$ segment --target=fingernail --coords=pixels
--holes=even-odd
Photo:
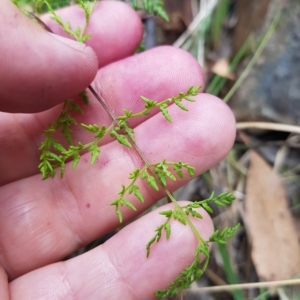
[[[49,33],[51,36],[63,43],[69,46],[74,49],[81,51],[83,51],[86,47],[87,46],[83,43],[78,42],[70,39],[68,38],[63,37],[52,33]]]

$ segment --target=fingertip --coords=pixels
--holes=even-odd
[[[96,74],[98,69],[98,64],[97,57],[91,48],[85,46],[81,47],[77,42],[64,40],[46,31],[23,15],[16,7],[10,3],[13,6],[4,7],[7,11],[4,18],[9,18],[9,16],[14,14],[16,23],[8,27],[7,32],[4,36],[3,45],[0,50],[0,61],[1,65],[0,76],[1,85],[0,90],[0,96],[1,100],[0,107],[1,111],[16,113],[32,113],[46,110],[76,95],[86,88],[92,81]]]
[[[100,1],[94,10],[90,22],[87,28],[87,32],[92,32],[92,38],[87,41],[87,45],[90,45],[95,51],[99,58],[99,68],[104,66],[112,62],[122,59],[131,55],[135,52],[142,40],[143,34],[143,25],[139,16],[129,5],[122,2]]]
[[[105,244],[104,248],[109,258],[109,262],[118,273],[118,278],[122,278],[126,282],[128,295],[135,299],[139,299],[144,296],[147,299],[152,299],[155,291],[159,289],[164,289],[178,276],[181,271],[192,263],[199,241],[191,228],[187,225],[185,226],[178,221],[172,218],[170,222],[171,228],[171,235],[167,240],[165,230],[162,230],[162,235],[159,242],[155,242],[151,245],[149,258],[146,257],[146,245],[156,233],[156,229],[166,221],[166,217],[159,214],[159,212],[174,209],[173,204],[168,204],[153,211],[126,227],[114,237]],[[205,210],[200,208],[196,210],[202,215],[202,219],[189,217],[199,232],[203,240],[207,241],[214,231],[213,223],[209,215]],[[179,201],[179,205],[186,205],[191,202],[186,201]],[[120,255],[116,249],[122,249],[122,255]],[[129,287],[136,287],[134,290]]]
[[[236,124],[235,117],[232,111],[226,103],[221,99],[213,95],[204,93],[200,94],[196,97],[197,101],[201,101],[202,105],[201,109],[205,112],[204,117],[207,121],[202,123],[208,127],[206,131],[209,136],[207,145],[209,149],[208,152],[216,155],[219,157],[219,161],[225,157],[231,149],[234,143],[236,135]]]
[[[196,59],[189,53],[179,48],[176,48],[172,46],[160,46],[146,51],[139,54],[140,58],[138,59],[141,61],[145,60],[145,72],[148,67],[149,70],[154,69],[153,66],[154,64],[157,76],[162,75],[162,78],[166,81],[171,77],[173,81],[173,86],[169,86],[174,90],[179,84],[181,89],[182,89],[181,85],[187,87],[194,85],[195,86],[201,85],[200,93],[204,90],[205,82],[205,77],[202,68]],[[167,73],[166,70],[170,70],[172,72]],[[178,90],[182,92],[183,90]]]
[[[142,39],[143,33],[143,26],[140,18],[134,10],[127,4],[118,1],[103,1],[98,2],[91,15],[90,20],[85,32],[91,34],[91,38],[86,41],[87,45],[93,48],[98,58],[98,68],[102,67],[112,62],[117,61],[134,53],[138,47]],[[58,10],[57,13],[61,18],[65,22],[69,21],[71,24],[71,28],[83,27],[85,23],[85,17],[84,12],[79,6],[72,6]],[[49,15],[45,15],[42,20],[56,33],[67,38],[68,36],[57,23],[50,18]]]
[[[97,67],[98,63],[98,59],[96,54],[93,49],[89,46],[83,43],[79,42],[51,33],[50,35],[58,41],[62,43],[60,52],[63,52],[64,56],[61,60],[66,62],[69,65],[61,65],[62,69],[64,67],[69,73],[70,77],[75,79],[74,86],[80,91],[84,90],[92,81],[95,77],[97,73],[98,69]],[[68,46],[69,50],[68,51],[64,45]]]

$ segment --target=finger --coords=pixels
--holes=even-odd
[[[0,50],[0,80],[1,84],[0,91],[0,111],[13,112],[25,112],[23,113],[42,111],[54,106],[66,99],[79,93],[86,88],[96,75],[97,69],[97,57],[91,48],[71,40],[60,38],[56,38],[55,35],[49,33],[23,15],[18,9],[10,0],[3,0],[0,10],[0,21],[6,26],[0,26],[1,45]]]
[[[201,68],[195,59],[189,54],[179,49],[168,47],[160,47],[114,63],[100,69],[93,85],[97,91],[111,108],[116,115],[122,115],[124,108],[137,112],[143,110],[145,103],[139,98],[142,95],[154,100],[160,101],[187,90],[190,85],[204,85],[204,77]],[[47,129],[50,123],[54,123],[61,111],[62,107],[57,107],[47,112],[33,115],[19,115],[0,114],[0,137],[2,144],[0,151],[0,164],[3,171],[0,175],[0,185],[38,173],[40,151],[38,149],[44,137],[43,130]],[[84,123],[88,124],[111,125],[111,119],[95,98],[90,97],[90,106],[82,106],[82,99],[77,100],[84,111],[84,115],[74,114],[78,124]],[[88,143],[93,137],[79,126],[72,126],[72,135],[74,143]],[[137,118],[129,122],[133,128],[145,120],[145,118]],[[100,141],[100,145],[111,141],[110,137]],[[54,136],[60,140],[65,140],[60,136]]]
[[[10,284],[11,300],[18,299],[67,299],[71,298],[82,299],[110,299],[113,294],[113,299],[155,299],[154,292],[159,289],[166,289],[179,273],[193,261],[197,242],[196,238],[190,228],[175,221],[171,221],[171,235],[168,241],[163,235],[160,241],[152,246],[149,258],[146,258],[145,246],[154,234],[154,230],[165,221],[164,217],[158,214],[157,210],[127,226],[103,245],[89,252],[68,261],[54,264],[32,272],[17,279]],[[213,233],[213,226],[211,220],[205,211],[201,210],[203,220],[192,219],[205,241]],[[169,205],[159,209],[160,211],[169,209],[173,206]]]
[[[102,147],[99,159],[94,166],[90,167],[90,153],[84,154],[75,171],[71,171],[71,164],[67,165],[64,179],[56,178],[52,180],[41,181],[39,175],[12,183],[0,188],[0,193],[2,197],[0,204],[0,247],[2,251],[0,261],[12,278],[44,265],[62,258],[79,247],[108,232],[119,225],[115,210],[110,204],[117,199],[122,184],[126,185],[130,183],[127,176],[137,167],[142,167],[141,163],[134,154],[133,150],[123,147],[115,141]],[[201,94],[196,97],[197,102],[189,104],[190,112],[183,112],[173,105],[168,109],[174,121],[171,125],[159,113],[137,127],[135,131],[138,145],[143,153],[152,163],[156,163],[165,158],[169,161],[182,161],[190,164],[196,168],[196,176],[208,169],[223,159],[232,146],[235,134],[235,127],[234,118],[228,107],[218,98],[205,94]],[[143,181],[138,183],[146,203],[139,203],[132,194],[125,197],[137,207],[137,213],[127,208],[122,209],[125,223],[151,205],[163,196],[162,191],[156,192]],[[169,181],[167,187],[171,191],[176,189],[189,180],[185,175],[185,180]]]
[[[4,269],[0,267],[0,299],[3,300],[10,300],[9,292],[8,279],[7,275]]]
[[[131,55],[136,51],[142,39],[143,31],[142,23],[137,13],[127,5],[121,2],[101,1],[96,6],[92,13],[89,24],[86,29],[85,33],[91,33],[91,38],[85,42],[87,45],[93,48],[98,58],[99,67],[103,67],[103,66]],[[71,21],[71,28],[75,28],[78,26],[84,29],[85,21],[84,11],[77,6],[72,6],[58,11],[57,14],[62,18],[63,22]],[[69,37],[58,24],[47,16],[43,17],[43,20],[55,33],[65,37]]]

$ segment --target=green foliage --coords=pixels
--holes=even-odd
[[[166,185],[166,178],[168,177],[174,181],[176,178],[169,170],[169,166],[172,166],[174,171],[175,171],[180,178],[183,178],[182,168],[186,168],[191,178],[192,176],[193,178],[195,168],[194,168],[187,163],[182,163],[181,161],[177,162],[168,162],[164,159],[162,162],[152,165],[156,168],[154,170],[155,174],[157,174],[160,181],[165,187]]]
[[[156,191],[160,190],[159,189],[159,183],[166,187],[166,178],[171,178],[174,182],[176,178],[169,170],[169,166],[173,166],[174,171],[175,170],[175,166],[179,165],[189,170],[195,170],[188,163],[176,162],[167,162],[165,159],[157,164],[153,164],[148,167],[146,166],[140,169],[136,169],[128,175],[130,180],[131,178],[131,183],[127,186],[122,185],[122,189],[119,193],[120,197],[116,200],[111,203],[112,206],[115,206],[118,217],[121,223],[123,218],[120,208],[124,205],[134,210],[136,210],[134,205],[124,198],[127,193],[129,195],[133,193],[140,202],[144,202],[144,198],[140,191],[139,187],[136,183],[138,179],[143,180],[151,187]],[[184,220],[180,214],[176,211],[169,217],[174,217],[174,219],[177,219],[183,223],[186,224]],[[193,174],[193,171],[188,173],[192,178]],[[151,243],[147,249],[147,254],[150,249]],[[183,174],[181,171],[182,178],[183,178]],[[150,171],[153,175],[149,174]],[[158,240],[154,239],[153,241]]]
[[[72,129],[71,131],[70,126],[77,123],[75,119],[71,117],[71,113],[77,112],[82,113],[81,108],[71,100],[67,100],[64,104],[63,109],[60,115],[57,120],[54,124],[49,124],[49,128],[44,131],[45,141],[41,145],[39,149],[42,151],[40,158],[41,162],[39,168],[42,174],[44,179],[51,177],[52,179],[56,173],[56,168],[60,167],[62,177],[65,169],[65,160],[60,154],[65,152],[66,150],[62,144],[58,140],[53,138],[53,134],[57,131],[61,131],[69,145],[73,144],[71,135]]]
[[[237,224],[237,225],[233,227],[229,227],[225,228],[222,232],[219,232],[219,230],[216,230],[213,234],[209,239],[210,242],[217,242],[221,244],[227,244],[226,238],[227,239],[228,239],[232,237],[239,228],[240,226],[240,224]]]
[[[143,96],[141,96],[141,100],[145,103],[144,108],[145,109],[137,113],[134,113],[125,109],[124,110],[124,115],[118,117],[118,120],[122,121],[123,120],[128,120],[128,119],[140,116],[148,116],[150,111],[155,108],[159,108],[162,113],[167,120],[172,124],[172,120],[169,114],[167,109],[170,104],[174,103],[181,109],[185,111],[189,111],[188,110],[182,103],[183,99],[184,100],[191,102],[195,102],[195,100],[190,97],[196,96],[199,92],[202,86],[200,85],[198,86],[192,86],[184,93],[180,93],[176,96],[171,97],[159,102],[154,100],[151,100]]]
[[[223,206],[230,205],[233,200],[235,200],[235,198],[232,194],[225,192],[220,194],[216,197],[214,197],[214,193],[212,193],[210,197],[207,199],[200,201],[196,201],[188,205],[183,207],[184,208],[188,209],[190,211],[196,211],[194,210],[201,207],[203,208],[209,213],[213,213],[213,209],[211,208],[210,204],[213,203],[219,206]]]
[[[40,149],[42,153],[40,157],[41,162],[39,168],[41,172],[44,179],[50,178],[54,178],[56,172],[56,168],[60,167],[60,174],[62,178],[65,171],[65,164],[68,159],[72,158],[73,162],[72,168],[75,169],[81,157],[81,152],[86,151],[91,152],[91,164],[94,164],[100,153],[100,148],[98,145],[99,141],[108,133],[111,131],[111,126],[107,129],[104,125],[100,128],[96,125],[88,125],[82,124],[82,127],[88,131],[94,133],[94,140],[86,144],[79,143],[76,146],[72,144],[72,140],[70,139],[69,148],[67,149],[55,139],[51,137],[60,127],[61,119],[59,118],[54,125],[50,124],[49,129],[45,130],[44,134],[46,138],[44,142],[43,141]],[[71,130],[69,127],[65,127],[64,122],[62,131],[65,134],[67,141]],[[72,120],[74,118],[68,117]],[[66,132],[63,130],[66,129]]]
[[[67,6],[71,5],[71,0],[47,0],[48,6],[45,0],[13,0],[11,1],[21,8],[28,7],[32,7],[34,12],[39,14],[41,13],[48,12],[50,6],[53,10]],[[132,0],[132,5],[135,10],[139,10],[144,9],[149,13],[160,17],[166,21],[169,21],[169,18],[165,10],[163,1],[159,0],[142,0],[142,7],[138,6],[138,0]],[[75,2],[79,5],[85,10],[85,6],[90,4],[88,0],[76,0]]]
[[[144,40],[143,40],[138,47],[139,48],[135,51],[136,55],[138,53],[144,52],[146,50],[146,46],[145,45]]]
[[[46,0],[48,1],[42,0],[13,0],[11,1],[21,9],[31,7],[35,13],[39,14],[44,13],[49,11],[49,7],[53,10],[71,5],[71,0]],[[89,5],[89,0],[76,0],[75,2],[82,7],[85,5]]]
[[[138,3],[140,1],[136,0],[132,0],[132,5],[135,10],[139,10],[144,9],[150,14],[152,14],[158,16],[159,16],[166,21],[169,21],[169,18],[164,8],[164,4],[162,0],[142,0],[142,7],[139,6]]]
[[[186,268],[175,279],[169,286],[167,290],[160,290],[156,291],[155,295],[159,298],[171,297],[177,295],[180,290],[188,288],[192,283],[200,278],[205,271],[207,267],[209,260],[210,256],[209,251],[209,242],[217,242],[221,244],[226,244],[225,239],[231,238],[241,225],[239,224],[233,227],[228,227],[224,229],[221,234],[217,229],[213,234],[208,241],[200,241],[197,247],[195,252],[194,261]],[[162,229],[165,229],[166,223],[170,220],[172,215],[174,215],[173,211],[162,212],[168,217],[167,221],[156,229],[156,235],[147,245],[147,255],[149,255],[149,251],[150,245],[156,241],[158,242],[160,238]],[[204,257],[205,260],[201,261],[201,253]],[[168,230],[169,234],[171,231],[171,227]],[[169,238],[170,234],[166,237]]]
[[[129,199],[133,194],[139,202],[144,203],[144,197],[138,184],[144,182],[156,191],[163,190],[174,204],[174,209],[160,212],[161,215],[166,217],[165,222],[156,228],[155,233],[146,246],[147,258],[150,254],[150,249],[154,242],[159,243],[164,232],[168,240],[171,236],[171,220],[180,222],[184,226],[188,225],[198,239],[198,245],[195,252],[194,261],[178,275],[166,290],[157,291],[156,296],[160,298],[176,295],[181,289],[186,288],[203,274],[209,261],[209,242],[216,242],[223,244],[238,230],[239,224],[231,228],[225,228],[221,233],[217,229],[208,241],[204,241],[189,217],[203,219],[197,208],[203,208],[212,213],[211,203],[221,206],[230,204],[235,198],[228,193],[223,193],[216,197],[212,194],[208,199],[181,206],[177,202],[167,188],[168,180],[176,181],[176,176],[183,178],[187,174],[192,177],[195,169],[187,163],[180,162],[171,162],[164,159],[160,162],[155,164],[149,164],[136,145],[134,131],[130,126],[129,120],[135,117],[148,116],[152,109],[159,109],[168,122],[173,122],[168,110],[169,105],[173,104],[183,111],[188,111],[187,107],[183,104],[183,100],[191,102],[196,101],[192,98],[198,94],[201,86],[191,86],[186,92],[182,92],[177,95],[161,101],[155,101],[141,95],[141,99],[144,103],[144,109],[136,113],[124,109],[122,116],[116,117],[99,98],[100,102],[112,118],[112,124],[108,127],[95,124],[81,124],[82,128],[94,135],[92,141],[86,144],[80,143],[73,145],[71,126],[78,125],[72,114],[83,113],[79,105],[72,100],[65,101],[62,112],[54,124],[50,124],[48,129],[44,132],[45,140],[41,145],[41,162],[39,166],[43,179],[52,178],[56,175],[56,169],[59,167],[61,178],[64,174],[67,160],[72,160],[72,166],[74,170],[79,163],[82,153],[88,151],[91,155],[91,164],[95,163],[100,153],[99,141],[108,134],[124,146],[135,148],[139,154],[144,163],[143,167],[135,169],[129,176],[130,183],[122,186],[117,199],[110,204],[115,207],[120,223],[124,220],[120,207],[126,206],[134,211],[138,210]],[[60,25],[64,31],[79,42],[85,42],[91,34],[85,33],[95,2],[91,3],[81,0],[76,1],[84,11],[86,20],[84,27],[72,29],[69,22],[63,22],[53,9],[70,3],[70,1],[40,0],[11,0],[20,7],[24,4],[32,4],[35,12],[41,12],[47,10],[51,15],[52,19]],[[142,5],[149,13],[161,16],[167,20],[167,16],[164,10],[162,1],[148,0],[143,0]],[[66,141],[67,146],[55,139],[54,134],[59,131],[62,133]],[[87,105],[89,101],[85,90],[80,95],[83,101]],[[131,0],[134,8],[139,9],[137,1]],[[205,261],[200,261],[203,256]],[[93,88],[89,87],[92,92]]]
[[[158,226],[156,230],[155,231],[156,233],[152,239],[147,243],[146,247],[147,255],[148,258],[150,254],[150,249],[151,245],[155,242],[159,242],[160,239],[162,235],[162,231],[165,230],[166,234],[166,237],[168,240],[171,234],[171,228],[170,221],[173,216],[173,211],[171,210],[168,211],[166,211],[160,212],[161,215],[165,215],[167,218],[167,220],[162,225]]]
[[[85,14],[85,24],[83,28],[80,28],[79,26],[72,30],[69,22],[64,23],[61,18],[62,17],[58,16],[49,2],[45,0],[42,1],[44,2],[47,7],[48,11],[50,14],[52,19],[59,24],[66,33],[77,41],[82,43],[86,41],[90,38],[91,35],[89,33],[85,34],[85,31],[90,19],[91,14],[96,3],[96,0],[92,3],[88,2],[85,2],[81,0],[77,1],[78,5],[84,10]]]
[[[171,219],[178,220],[181,224],[186,225],[188,224],[198,238],[199,242],[195,252],[194,261],[180,273],[178,277],[169,285],[168,289],[156,291],[155,295],[159,298],[171,297],[176,295],[181,290],[189,287],[192,283],[200,278],[206,269],[209,261],[210,255],[208,250],[210,242],[216,242],[220,244],[226,244],[228,239],[232,237],[239,228],[240,223],[233,227],[227,227],[221,233],[217,229],[211,236],[208,241],[204,241],[191,223],[186,217],[190,214],[195,218],[202,219],[202,215],[195,209],[201,207],[205,208],[206,207],[210,208],[208,203],[212,202],[222,206],[225,204],[229,204],[235,199],[230,193],[222,193],[215,198],[213,192],[212,195],[207,199],[199,201],[180,207],[177,205],[174,210],[163,211],[159,214],[166,216],[167,220],[163,224],[157,227],[154,237],[150,240],[146,246],[147,254],[149,257],[151,245],[155,242],[159,242],[162,235],[162,231],[165,230],[167,239],[169,239],[171,234],[171,228],[170,223]],[[201,261],[201,253],[204,257],[204,261]]]
[[[192,283],[200,278],[204,272],[207,266],[209,259],[208,243],[206,242],[197,246],[195,253],[194,260],[191,265],[184,269],[174,281],[169,285],[168,289],[164,290],[159,290],[155,292],[156,297],[161,298],[171,297],[177,295],[181,290],[189,287]],[[202,262],[200,256],[201,252],[205,256],[204,265],[201,267]]]
[[[73,170],[77,165],[81,156],[81,152],[88,151],[91,153],[91,164],[94,164],[100,153],[100,149],[97,145],[104,136],[109,133],[111,137],[115,138],[121,144],[131,149],[132,145],[131,141],[135,142],[134,130],[130,126],[128,120],[132,118],[150,114],[149,111],[164,104],[174,102],[189,98],[187,101],[194,101],[191,97],[196,95],[200,88],[200,86],[196,87],[190,87],[186,92],[159,102],[140,97],[148,100],[143,102],[145,102],[145,109],[140,112],[134,113],[125,109],[123,110],[124,115],[117,117],[117,125],[113,123],[108,129],[104,125],[100,126],[96,124],[91,125],[81,124],[84,129],[94,134],[94,138],[90,143],[74,145],[71,136],[72,131],[70,127],[77,124],[76,120],[72,117],[72,113],[84,113],[79,105],[72,100],[65,101],[64,107],[62,113],[54,124],[50,124],[48,129],[44,133],[46,138],[39,149],[42,150],[41,161],[39,167],[44,179],[53,178],[56,173],[56,168],[60,168],[61,178],[64,174],[65,170],[65,162],[72,157],[73,161]],[[194,175],[194,168],[187,164],[180,162],[168,162],[164,160],[159,164],[155,165],[155,174],[157,174],[160,182],[166,186],[166,177],[174,180],[174,176],[168,169],[170,165],[180,178],[183,178],[182,169],[186,169],[191,177]],[[58,130],[62,132],[70,148],[65,150],[65,147],[51,136]],[[158,187],[155,178],[145,171],[141,175],[142,180],[146,178],[148,183],[158,191]],[[89,103],[86,91],[79,93],[85,104]]]

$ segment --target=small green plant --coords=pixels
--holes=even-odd
[[[239,227],[239,224],[233,227],[229,227],[220,232],[216,230],[208,240],[204,240],[194,225],[190,217],[201,219],[201,215],[196,209],[201,208],[212,214],[211,204],[222,206],[229,205],[235,199],[230,193],[223,193],[215,197],[213,193],[208,199],[197,201],[181,207],[168,189],[168,180],[174,181],[187,175],[194,176],[195,169],[186,162],[174,162],[164,159],[160,162],[150,164],[136,145],[134,130],[130,125],[130,119],[149,115],[150,111],[158,108],[168,123],[173,121],[168,109],[169,104],[175,104],[180,109],[187,112],[188,108],[184,105],[185,101],[194,102],[195,98],[202,86],[191,86],[185,91],[161,101],[156,101],[141,95],[141,99],[144,103],[144,109],[135,113],[124,108],[122,116],[116,116],[113,112],[99,96],[90,85],[90,90],[98,100],[111,118],[112,122],[108,127],[97,124],[81,124],[82,128],[93,134],[93,138],[90,142],[85,144],[80,143],[73,145],[71,125],[77,125],[74,115],[83,112],[82,108],[71,99],[66,100],[61,113],[55,123],[49,125],[44,133],[45,139],[40,148],[41,152],[39,168],[42,174],[43,179],[52,178],[56,175],[56,170],[60,169],[60,177],[64,176],[66,161],[73,160],[73,170],[77,165],[83,151],[91,152],[91,164],[95,163],[101,151],[99,141],[108,134],[122,145],[129,148],[134,148],[143,162],[143,166],[132,171],[129,175],[130,183],[122,186],[117,199],[111,203],[114,208],[121,224],[123,219],[121,208],[125,206],[136,211],[136,207],[126,198],[132,193],[141,203],[145,201],[137,183],[138,180],[143,180],[156,191],[161,189],[174,204],[174,208],[159,213],[166,217],[165,222],[156,228],[154,236],[149,241],[146,246],[146,255],[149,256],[152,244],[159,242],[164,231],[168,240],[171,236],[171,220],[175,220],[190,227],[198,240],[198,244],[195,250],[194,261],[178,275],[166,290],[158,290],[155,294],[158,298],[162,298],[175,295],[181,290],[188,287],[191,283],[199,279],[207,267],[210,258],[209,249],[209,243],[214,242],[225,244],[227,239],[232,237]],[[70,23],[64,23],[54,10],[58,1],[46,1],[42,0],[30,1],[12,1],[20,7],[23,2],[29,3],[35,6],[37,12],[47,9],[50,13],[52,18],[72,37],[78,41],[85,42],[90,36],[85,31],[96,2],[91,3],[81,0],[76,1],[84,11],[86,20],[84,27],[72,29]],[[162,1],[144,0],[143,5],[145,9],[166,19],[167,16],[163,8]],[[61,132],[65,138],[67,146],[52,136],[57,130]],[[80,95],[84,103],[88,106],[88,98],[85,90]],[[136,1],[132,1],[133,7],[139,9]],[[41,19],[35,16],[36,21],[42,23]],[[200,257],[204,257],[203,262]]]

